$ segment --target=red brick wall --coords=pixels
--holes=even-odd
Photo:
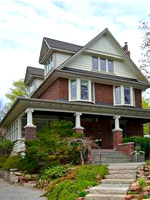
[[[139,136],[143,136],[143,126],[140,122],[136,121],[131,121],[129,120],[126,125],[126,135],[127,137],[132,136],[138,135]]]
[[[138,108],[142,108],[142,103],[141,90],[139,89],[135,89],[135,106]]]
[[[109,85],[102,84],[96,83],[95,84],[95,99],[96,103],[109,104],[113,105],[113,86]]]
[[[40,95],[39,99],[55,100],[61,99],[68,100],[68,79],[60,78],[58,78],[58,79],[54,81],[54,83],[50,86],[49,87],[47,90]]]

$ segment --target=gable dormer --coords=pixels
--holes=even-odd
[[[81,46],[65,42],[52,39],[44,37],[43,40],[40,55],[39,59],[39,63],[44,65],[44,76],[47,77],[47,76],[52,69],[56,68],[66,61],[68,59],[83,47]]]
[[[26,86],[29,86],[29,89],[30,95],[36,90],[43,81],[44,79],[44,70],[39,68],[31,67],[28,66],[27,68],[25,77],[24,82]]]

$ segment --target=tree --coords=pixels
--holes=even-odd
[[[12,88],[10,88],[8,93],[5,94],[5,96],[10,100],[10,104],[9,102],[8,106],[11,107],[17,97],[28,97],[29,95],[29,91],[27,86],[25,86],[24,81],[23,79],[19,79],[18,81],[13,81]]]
[[[150,109],[150,99],[147,98],[143,98],[142,101],[142,108],[145,109]],[[143,126],[144,130],[144,134],[149,134],[150,136],[150,123],[148,123],[144,124],[144,128]]]
[[[8,110],[8,107],[6,103],[5,105],[1,99],[0,102],[0,122]]]
[[[142,51],[141,53],[140,68],[143,73],[147,78],[150,82],[150,24],[147,22],[141,22],[140,27],[139,27],[143,33],[144,35],[143,34],[143,39],[141,47],[141,51]]]

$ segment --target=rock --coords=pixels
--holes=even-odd
[[[131,200],[132,198],[132,200],[136,199],[137,200],[138,196],[139,195],[131,195],[127,194],[125,200]]]
[[[17,176],[22,176],[22,173],[18,171],[13,173]]]
[[[149,191],[150,191],[150,186],[148,186],[144,188],[143,189],[144,192]]]
[[[140,191],[141,190],[139,186],[137,185],[133,185],[135,186],[131,186],[130,189],[132,191]]]

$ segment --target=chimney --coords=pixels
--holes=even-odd
[[[123,43],[125,44],[123,47],[123,49],[130,58],[130,51],[128,51],[128,43],[127,42]]]

